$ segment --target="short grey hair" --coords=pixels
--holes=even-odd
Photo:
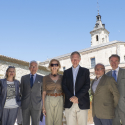
[[[36,63],[38,67],[38,65],[39,65],[37,61],[33,60],[29,62],[29,68],[31,65],[31,63]]]
[[[104,68],[105,70],[105,68],[104,64],[100,63],[97,63],[94,68],[95,70],[97,65],[102,65]]]
[[[70,57],[71,59],[74,54],[80,55],[79,56],[81,59],[81,56],[79,52],[77,51],[75,51],[71,53]]]

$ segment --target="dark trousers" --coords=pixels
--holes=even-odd
[[[18,109],[19,108],[11,108],[13,109],[4,108],[3,110],[2,121],[2,125],[14,125],[17,117]]]
[[[93,119],[94,119],[94,121],[95,125],[112,125],[112,119],[100,119],[95,116]]]
[[[30,125],[30,118],[31,116],[32,125],[39,125],[40,120],[40,116],[41,110],[35,110],[31,105],[26,109],[22,109],[23,125]]]

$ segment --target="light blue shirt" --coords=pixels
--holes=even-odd
[[[102,77],[103,76],[99,77],[98,80],[96,77],[94,80],[94,84],[93,82],[92,89],[95,94],[95,92],[97,87]]]
[[[33,79],[33,85],[34,83],[36,78],[36,74],[34,74]],[[31,79],[31,75],[32,75],[30,72],[30,77]]]
[[[80,66],[79,65],[75,68],[74,69],[72,65],[72,69],[73,77],[74,87],[74,96],[75,94],[75,84],[77,76],[79,69]]]

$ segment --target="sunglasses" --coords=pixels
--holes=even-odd
[[[51,64],[51,67],[55,67],[53,66],[57,67],[59,65],[57,64]]]
[[[14,68],[15,70],[15,67],[13,66],[8,66],[7,70],[10,68]]]

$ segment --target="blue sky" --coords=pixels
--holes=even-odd
[[[91,37],[90,32],[94,27],[96,22],[97,8],[97,0],[0,0],[0,55],[3,55],[22,60],[27,61],[35,60],[40,61],[44,61],[48,58],[52,58],[58,56],[69,53],[73,51],[84,49],[90,47],[91,41]],[[125,9],[124,4],[125,6],[125,0],[99,0],[99,4],[100,14],[102,17],[102,23],[106,24],[106,29],[110,32],[109,39],[111,41],[116,40],[125,41]]]

